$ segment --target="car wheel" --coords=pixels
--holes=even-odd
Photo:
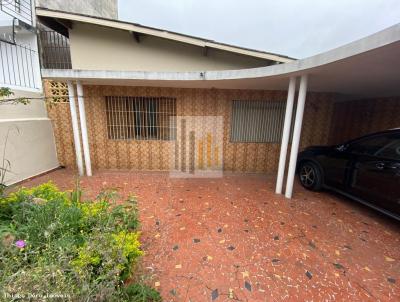
[[[299,178],[301,183],[303,187],[310,190],[317,191],[321,189],[322,185],[322,174],[318,166],[315,164],[311,162],[303,162],[305,163],[301,163],[299,171]]]

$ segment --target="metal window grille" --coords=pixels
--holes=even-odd
[[[31,0],[0,0],[0,9],[7,14],[15,18],[24,22],[29,25],[32,25],[32,5]]]
[[[15,45],[0,41],[0,83],[22,87],[37,88],[37,75],[35,71],[35,57],[37,56],[37,52],[27,47],[17,44]]]
[[[230,138],[231,142],[243,142],[248,143],[252,142],[261,143],[276,143],[281,141],[285,114],[286,102],[282,101],[254,101],[234,100],[232,103],[232,110],[231,133]]]
[[[115,140],[174,140],[176,135],[176,98],[166,97],[109,96],[105,96],[108,138]]]
[[[40,30],[39,36],[40,40],[41,56],[41,62],[42,68],[53,69],[72,69],[69,39],[55,31],[49,30]]]

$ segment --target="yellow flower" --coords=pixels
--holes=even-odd
[[[141,244],[139,240],[140,234],[141,233],[135,232],[120,231],[119,233],[115,234],[112,235],[115,245],[119,250],[122,250],[122,254],[127,258],[134,257],[138,257],[142,255],[143,255],[143,253],[140,249]]]

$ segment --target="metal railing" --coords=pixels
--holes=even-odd
[[[39,35],[41,55],[41,67],[47,69],[72,69],[70,50],[69,39],[66,37],[54,31],[50,30],[40,30]]]
[[[33,25],[32,8],[32,4],[31,0],[0,0],[0,10],[13,17],[24,22],[29,25]]]
[[[15,86],[33,88],[38,88],[38,77],[39,72],[37,64],[37,52],[25,46],[16,44],[16,45],[0,41],[0,83]]]

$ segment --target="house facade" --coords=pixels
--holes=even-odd
[[[40,34],[42,47],[42,74],[45,80],[46,96],[57,102],[47,109],[53,124],[60,165],[78,169],[79,174],[91,175],[95,169],[118,169],[160,171],[179,171],[189,176],[197,172],[214,170],[239,172],[278,173],[277,192],[281,193],[285,166],[288,162],[287,197],[291,197],[297,152],[307,146],[332,144],[366,133],[399,126],[397,115],[392,113],[399,110],[399,94],[391,74],[389,80],[386,70],[376,70],[375,75],[386,79],[379,85],[364,76],[367,65],[384,60],[393,60],[397,48],[383,57],[377,53],[389,45],[397,45],[400,29],[396,27],[379,34],[380,40],[374,36],[364,41],[354,42],[351,48],[338,49],[323,55],[299,61],[280,55],[237,47],[203,39],[120,21],[60,11],[36,9],[39,19],[47,28],[48,33]],[[343,75],[341,64],[353,71]],[[50,42],[48,35],[58,38]]]
[[[223,139],[221,146],[224,171],[259,172],[272,172],[276,170],[275,160],[279,153],[279,132],[283,122],[285,93],[281,91],[263,91],[224,89],[203,89],[135,86],[109,83],[89,85],[83,83],[82,88],[85,100],[86,119],[92,168],[97,169],[124,169],[169,171],[171,167],[171,159],[175,142],[169,132],[173,131],[168,125],[170,117],[183,116],[221,116],[223,120]],[[173,33],[166,33],[160,30],[118,21],[56,11],[42,10],[38,9],[40,18],[46,25],[53,16],[68,18],[74,24],[59,33],[48,29],[40,34],[43,53],[44,69],[130,71],[134,70],[147,71],[171,71],[188,72],[202,70],[223,70],[253,68],[289,62],[294,59],[284,56],[246,49],[189,36]],[[46,96],[62,100],[49,108],[49,114],[53,121],[60,164],[70,167],[76,167],[76,161],[67,83],[55,81],[45,81]],[[231,119],[231,104],[232,100],[261,102],[269,100],[273,109],[267,108],[261,103],[255,104],[267,115],[271,115],[280,125],[276,127],[274,138],[240,138],[232,142],[230,136],[232,126]],[[62,54],[54,54],[54,45],[47,45],[48,40],[45,35],[57,36],[60,41],[57,45],[68,45],[68,51],[61,47],[57,50]],[[160,109],[163,105],[164,99],[171,99],[169,111],[165,112]],[[143,116],[141,124],[129,134],[129,127],[139,122],[139,110]],[[154,121],[146,120],[147,115],[154,115]],[[198,159],[194,168],[198,169],[201,165]],[[64,62],[51,60],[62,57]],[[115,133],[110,133],[110,128],[116,128]],[[258,110],[250,107],[242,110]],[[203,149],[206,158],[206,142]]]
[[[243,172],[274,173],[277,169],[285,108],[286,93],[282,91],[268,91],[182,88],[96,85],[83,85],[87,125],[92,165],[94,169],[120,169],[169,171],[171,167],[170,162],[175,142],[169,135],[145,133],[150,127],[165,133],[173,130],[167,126],[166,130],[158,124],[162,119],[161,112],[154,120],[154,127],[142,124],[143,133],[139,133],[141,129],[127,133],[132,121],[128,115],[135,116],[135,110],[124,103],[128,101],[135,102],[144,108],[148,107],[151,99],[156,99],[160,106],[164,97],[170,99],[173,107],[168,114],[176,116],[221,116],[224,122],[222,147],[224,167],[224,171]],[[307,122],[304,128],[302,146],[328,143],[328,138],[325,134],[329,128],[333,107],[329,100],[336,96],[328,94],[320,95],[311,95],[306,114]],[[53,119],[59,160],[61,164],[70,167],[76,167],[76,158],[73,143],[73,136],[69,105],[66,101],[49,108],[49,116]],[[233,107],[234,102],[247,102],[239,114],[250,115],[256,110],[271,118],[270,124],[264,125],[260,122],[253,122],[254,131],[232,141],[232,127],[236,126],[238,120],[233,121]],[[250,137],[263,126],[275,134],[270,137]],[[67,94],[67,88],[62,87],[63,92],[53,88],[54,83],[48,83],[48,95]],[[115,121],[116,127],[115,134],[110,129]],[[114,109],[107,108],[111,100]],[[198,161],[195,168],[200,168]],[[143,118],[144,124],[147,118]]]

